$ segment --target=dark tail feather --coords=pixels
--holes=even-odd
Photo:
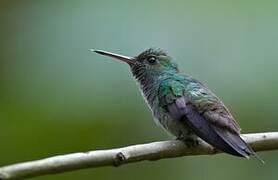
[[[234,134],[228,131],[224,130],[221,129],[221,128],[214,126],[212,127],[219,136],[235,150],[244,157],[249,158],[249,156],[253,156],[263,164],[265,163],[254,151],[238,134]]]
[[[194,132],[197,135],[205,141],[220,150],[229,154],[242,157],[249,158],[249,156],[253,156],[263,163],[265,162],[252,150],[252,149],[239,135],[233,134],[226,130],[224,130],[220,128],[209,124],[209,122],[203,117],[199,114],[194,112],[195,111],[191,111],[191,113],[188,113],[183,119],[185,122]]]
[[[253,156],[259,161],[263,164],[265,164],[265,161],[259,156],[255,153],[251,156]]]
[[[186,118],[184,119],[187,125],[193,130],[195,134],[208,143],[220,150],[224,152],[228,153],[232,155],[239,156],[241,157],[245,155],[246,157],[246,154],[242,155],[244,153],[240,153],[233,148],[216,133],[205,120],[203,121],[199,121],[200,119],[198,118],[192,121],[188,118]],[[202,120],[204,118],[200,116],[199,116]]]

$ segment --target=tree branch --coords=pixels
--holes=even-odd
[[[76,170],[86,168],[91,168],[105,166],[117,166],[124,164],[146,160],[156,160],[160,159],[194,155],[210,155],[218,153],[220,152],[218,151],[206,143],[202,141],[199,146],[192,148],[187,147],[183,142],[176,140],[172,140],[168,141],[164,141],[145,144],[135,145],[119,148],[107,150],[100,150],[85,152],[56,156],[39,160],[21,163],[0,167],[0,179],[20,179],[30,177],[40,176],[46,174],[62,173],[63,172]],[[278,149],[278,132],[268,132],[266,133],[246,134],[242,135],[245,141],[252,146],[255,151],[264,151]]]

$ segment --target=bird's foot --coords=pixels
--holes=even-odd
[[[188,148],[192,148],[197,147],[200,143],[198,139],[197,139],[187,138],[189,139],[184,139],[183,141],[186,145]]]
[[[177,140],[179,140],[185,143],[185,144],[188,148],[192,148],[196,147],[200,144],[199,140],[195,138],[186,137],[188,138],[186,138],[182,137],[184,138],[177,137]]]
[[[185,144],[188,148],[192,148],[197,147],[200,143],[199,139],[196,137],[197,136],[191,133],[187,133],[187,134],[180,132],[176,139],[177,140],[179,140],[185,143]]]

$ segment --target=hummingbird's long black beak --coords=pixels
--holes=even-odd
[[[101,50],[99,50],[91,49],[91,51],[95,52],[102,55],[111,57],[127,63],[130,65],[134,64],[135,62],[135,58],[126,56],[113,53]]]

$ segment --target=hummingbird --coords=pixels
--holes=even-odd
[[[121,61],[129,65],[132,74],[139,84],[142,93],[153,114],[156,123],[179,140],[198,146],[199,138],[211,145],[215,148],[229,154],[236,156],[248,158],[252,156],[263,162],[250,146],[241,138],[240,133],[241,129],[228,109],[218,97],[204,84],[188,75],[180,73],[178,66],[171,57],[163,50],[154,48],[150,48],[134,57],[130,57],[101,50],[90,50],[102,55],[108,56]]]

